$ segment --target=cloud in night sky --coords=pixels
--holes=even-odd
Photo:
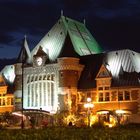
[[[123,49],[128,48],[140,52],[140,43],[139,39],[140,35],[140,0],[74,0],[76,1],[70,0],[26,0],[22,1],[16,0],[1,0],[0,3],[0,58],[6,57],[8,58],[17,57],[21,47],[20,43],[26,33],[28,41],[31,50],[49,30],[55,23],[60,17],[61,9],[64,11],[64,15],[83,22],[84,17],[86,20],[86,25],[93,35],[97,41],[105,51],[108,50]]]

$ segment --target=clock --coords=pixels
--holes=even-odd
[[[38,66],[41,66],[43,61],[41,57],[37,57],[36,60]]]

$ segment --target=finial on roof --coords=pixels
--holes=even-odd
[[[25,41],[27,37],[25,33],[24,37]]]
[[[61,16],[63,16],[63,10],[61,10]]]
[[[85,26],[86,22],[85,17],[83,21],[83,22]]]

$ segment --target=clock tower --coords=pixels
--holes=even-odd
[[[48,55],[43,51],[41,46],[40,46],[37,52],[33,57],[33,66],[36,67],[44,66],[46,62],[48,59]]]

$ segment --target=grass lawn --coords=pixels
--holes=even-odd
[[[0,130],[0,140],[139,140],[140,138],[140,127],[131,127],[126,126],[126,127],[108,128],[84,128],[66,127],[50,127],[43,129],[22,129],[24,130],[18,129],[4,129]]]

